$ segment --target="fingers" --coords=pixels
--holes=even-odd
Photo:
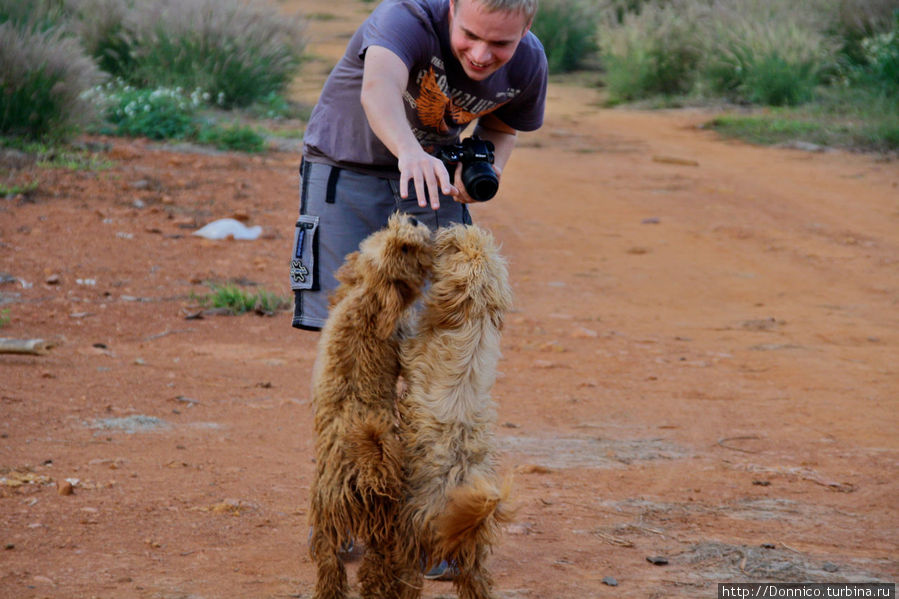
[[[471,198],[466,189],[462,177],[462,164],[461,162],[456,165],[454,179],[457,183],[457,187],[458,189],[457,194],[454,194],[454,198],[456,202],[467,204],[476,201]]]
[[[436,211],[440,206],[440,194],[456,196],[459,192],[450,182],[450,177],[443,163],[438,159],[421,151],[421,155],[412,160],[406,161],[400,160],[400,197],[408,199],[410,181],[415,192],[419,207],[427,207],[430,200],[430,207]]]

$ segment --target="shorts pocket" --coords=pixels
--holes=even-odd
[[[300,215],[296,223],[293,248],[290,264],[290,285],[292,290],[319,290],[319,283],[317,274],[318,248],[318,237],[319,217],[310,215]]]

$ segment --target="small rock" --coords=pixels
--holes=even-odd
[[[826,562],[822,565],[822,569],[827,572],[831,573],[839,571],[839,567],[835,564],[831,562]]]
[[[74,486],[71,482],[67,481],[61,481],[57,483],[57,488],[59,496],[69,496],[74,494]]]
[[[578,327],[571,333],[572,337],[577,338],[598,338],[598,332],[584,327]]]
[[[602,583],[608,586],[614,587],[618,587],[618,582],[615,578],[610,576],[607,576],[602,579]]]
[[[641,221],[641,224],[658,224],[662,221],[657,217],[649,217],[651,218],[646,218]]]
[[[52,274],[45,279],[45,283],[49,285],[57,285],[61,282],[61,278],[60,275],[56,274]]]
[[[667,558],[663,556],[652,556],[645,558],[648,562],[654,565],[661,566],[668,565],[669,562]]]
[[[531,531],[530,527],[526,524],[522,523],[512,523],[506,529],[507,534],[520,535],[528,535]]]

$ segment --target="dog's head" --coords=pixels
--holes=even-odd
[[[438,310],[428,311],[439,316],[436,326],[453,327],[474,319],[489,318],[497,328],[502,328],[504,314],[512,307],[512,297],[506,264],[499,252],[493,236],[486,230],[474,225],[457,224],[440,230],[436,236],[433,282],[429,294],[429,304]]]
[[[365,286],[369,294],[379,302],[381,311],[379,318],[384,324],[378,326],[379,336],[385,338],[393,332],[393,328],[405,309],[418,297],[432,267],[433,255],[432,235],[427,226],[408,215],[398,213],[391,216],[386,227],[372,234],[361,243],[359,250],[348,255],[343,265],[335,275],[341,284],[332,301],[336,303],[344,298],[353,287]]]

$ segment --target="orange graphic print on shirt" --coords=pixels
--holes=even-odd
[[[416,102],[417,115],[423,126],[435,129],[441,134],[445,134],[450,130],[446,120],[447,114],[454,125],[464,125],[496,109],[504,103],[489,102],[487,108],[478,112],[472,112],[458,105],[444,93],[439,84],[434,71],[431,67],[421,80],[420,89],[420,94]]]

